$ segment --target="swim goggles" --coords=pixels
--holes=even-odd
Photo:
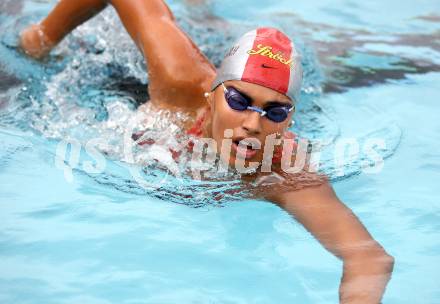
[[[274,122],[279,123],[283,122],[288,116],[291,111],[295,108],[293,105],[278,105],[276,104],[272,105],[268,105],[263,108],[260,108],[255,106],[251,106],[251,102],[250,98],[241,93],[233,87],[225,87],[224,83],[222,83],[226,101],[231,108],[238,111],[252,110],[258,112],[262,117],[265,116],[270,120]]]

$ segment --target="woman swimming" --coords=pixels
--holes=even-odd
[[[126,29],[144,56],[148,66],[150,103],[160,109],[184,112],[193,118],[194,124],[185,126],[187,133],[203,138],[212,139],[223,161],[231,167],[248,167],[259,163],[258,172],[252,175],[243,174],[243,178],[257,178],[264,175],[261,169],[267,160],[267,143],[272,139],[292,139],[292,134],[287,131],[294,112],[301,84],[301,66],[293,44],[287,36],[274,28],[260,28],[245,34],[228,51],[219,70],[215,68],[186,34],[178,27],[170,10],[162,0],[61,0],[47,17],[39,24],[31,26],[21,33],[20,45],[26,53],[35,58],[42,58],[72,30],[101,11],[109,4],[115,8]],[[340,287],[340,303],[379,303],[390,278],[393,267],[393,259],[372,237],[352,212],[340,201],[327,181],[320,179],[319,184],[301,189],[293,187],[279,191],[278,187],[266,188],[259,193],[270,201],[277,204],[293,216],[320,241],[323,246],[343,261],[343,274]],[[285,153],[280,157],[270,152],[270,168],[282,174],[283,160],[295,158]],[[230,151],[224,152],[222,144],[225,138],[231,140]]]

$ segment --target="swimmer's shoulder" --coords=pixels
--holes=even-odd
[[[290,197],[300,199],[302,194],[306,194],[323,192],[329,185],[327,176],[319,172],[314,171],[313,167],[307,164],[307,160],[304,160],[305,166],[299,165],[298,168],[293,166],[300,164],[299,156],[295,154],[290,156],[290,163],[277,162],[272,165],[270,172],[263,172],[259,171],[250,178],[254,187],[253,191],[257,198],[267,199],[273,201],[279,200],[288,193]],[[285,162],[288,160],[284,159],[282,160]]]

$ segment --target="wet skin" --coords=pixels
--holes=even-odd
[[[288,117],[282,122],[278,123],[271,121],[267,117],[263,117],[257,112],[249,110],[239,111],[232,109],[228,104],[225,99],[223,88],[220,84],[208,97],[208,106],[210,109],[210,124],[206,132],[206,136],[214,139],[217,144],[217,151],[220,151],[222,141],[226,130],[233,130],[232,137],[233,142],[240,139],[248,138],[257,140],[262,145],[257,151],[256,155],[245,161],[245,166],[248,166],[250,161],[255,162],[261,162],[263,159],[263,154],[267,136],[278,134],[282,135],[287,129],[292,119],[293,111],[289,113]],[[255,84],[242,81],[232,80],[224,83],[226,87],[233,87],[241,93],[243,93],[252,100],[252,105],[262,108],[269,103],[276,102],[283,104],[293,105],[293,101],[286,96],[268,88]],[[238,156],[233,150],[228,163],[233,167]]]
[[[292,115],[281,123],[274,123],[252,111],[236,111],[230,108],[224,98],[223,90],[220,86],[206,98],[203,93],[210,91],[210,87],[215,77],[215,68],[187,35],[176,25],[173,15],[165,3],[160,0],[112,0],[111,4],[115,8],[127,31],[144,55],[148,65],[150,102],[159,107],[188,112],[195,118],[208,108],[210,118],[204,128],[204,135],[212,138],[219,143],[224,137],[225,129],[233,129],[233,138],[250,137],[258,139],[264,145],[266,136],[277,132],[282,133],[287,128]],[[343,261],[343,273],[339,293],[341,303],[379,303],[392,272],[394,260],[372,237],[353,213],[339,199],[328,182],[324,182],[319,185],[298,190],[294,189],[282,192],[268,191],[263,194],[264,198],[278,205],[294,217],[328,250]],[[101,11],[109,2],[102,0],[61,0],[51,12],[40,24],[30,27],[23,32],[20,40],[22,48],[30,56],[39,59],[76,27]],[[228,81],[225,85],[231,85],[251,97],[255,106],[263,107],[269,101],[291,102],[287,97],[272,90],[253,84],[237,81]],[[261,160],[263,151],[259,151],[251,160]],[[230,165],[235,161],[235,155],[231,156]]]
[[[174,17],[168,7],[163,1],[123,0],[106,1],[102,0],[62,0],[57,5],[41,23],[30,27],[23,32],[20,39],[22,47],[28,55],[38,59],[44,56],[69,33],[78,26],[103,10],[109,2],[116,10],[126,30],[146,59],[149,76],[149,95],[152,103],[160,107],[186,111],[194,113],[205,104],[204,93],[210,90],[210,86],[215,77],[216,72],[214,67],[185,32],[181,30],[175,22]]]

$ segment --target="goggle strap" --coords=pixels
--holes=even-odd
[[[228,91],[224,84],[225,83],[221,83],[222,87],[223,87],[224,93],[228,93]]]

